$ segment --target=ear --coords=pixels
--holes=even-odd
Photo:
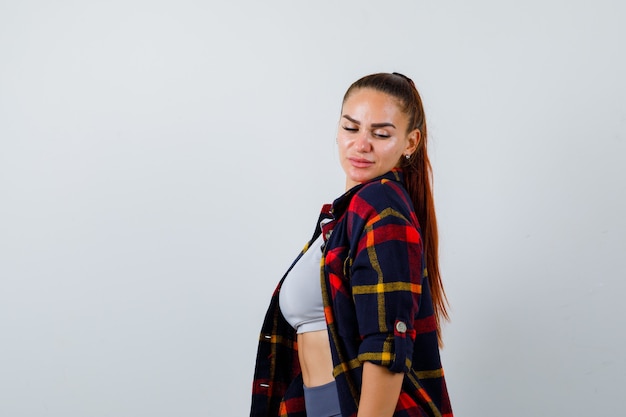
[[[407,139],[407,144],[406,151],[408,154],[412,154],[415,152],[419,145],[421,140],[421,133],[419,129],[415,129],[408,134]]]

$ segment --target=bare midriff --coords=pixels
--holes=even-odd
[[[333,367],[327,330],[322,330],[297,334],[298,351],[298,355],[302,373],[304,385],[308,387],[314,387],[324,385],[334,380],[332,373]]]

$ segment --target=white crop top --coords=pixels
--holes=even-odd
[[[300,258],[289,272],[281,287],[279,298],[280,309],[287,322],[295,329],[298,334],[326,329],[321,289],[321,260],[323,239],[321,234]]]

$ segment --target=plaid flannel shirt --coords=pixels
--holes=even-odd
[[[320,233],[324,233],[325,247],[322,262],[322,292],[341,410],[344,417],[356,417],[360,395],[363,362],[369,361],[405,375],[394,417],[434,416],[453,417],[440,360],[435,319],[427,280],[420,230],[409,196],[403,186],[402,170],[394,169],[386,174],[351,189],[332,204],[323,207],[318,224],[325,218],[332,219],[321,228],[317,226],[313,237],[293,263],[288,272]],[[251,417],[306,417],[295,332],[285,320],[278,305],[278,296],[285,274],[276,288],[261,331],[253,389]]]

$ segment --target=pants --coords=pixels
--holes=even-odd
[[[336,387],[336,381],[329,382],[331,383],[320,386],[310,388],[303,385],[304,391],[305,405],[307,417],[341,417],[341,413],[339,403],[339,399]]]

